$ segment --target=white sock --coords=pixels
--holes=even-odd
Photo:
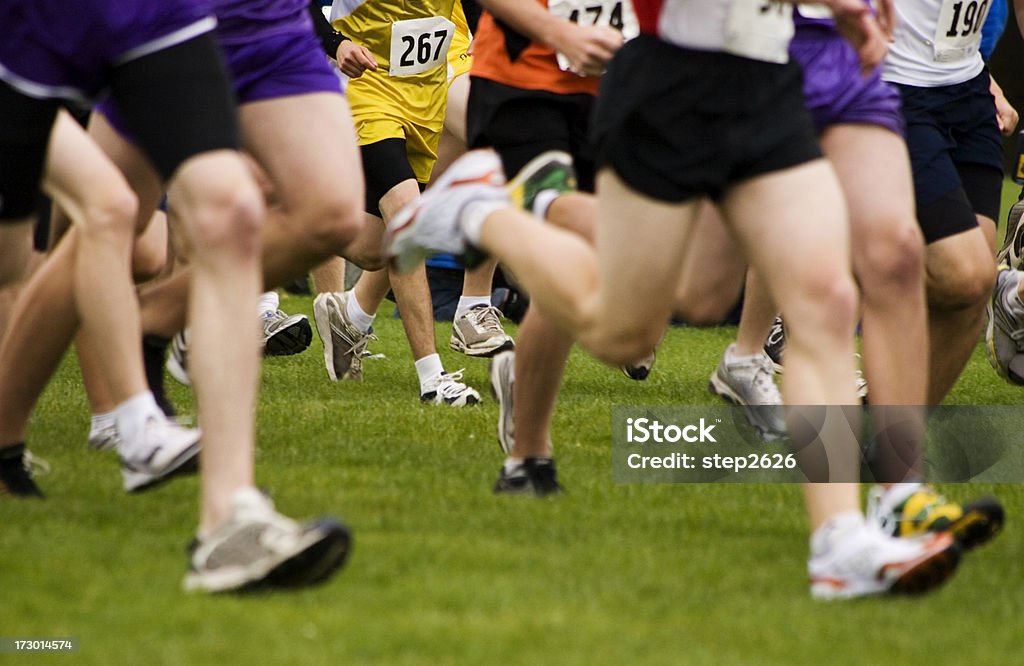
[[[88,437],[91,438],[97,435],[102,431],[112,425],[116,425],[116,415],[114,410],[106,412],[92,414],[91,419],[90,431]]]
[[[493,211],[509,207],[509,203],[503,200],[473,201],[464,207],[459,220],[462,229],[470,243],[479,247],[483,222]]]
[[[435,353],[415,361],[416,370],[419,378],[421,393],[426,392],[426,386],[444,372],[443,366],[440,359],[439,354]]]
[[[465,312],[474,307],[481,305],[486,306],[490,305],[490,296],[461,296],[458,303],[455,315],[456,318],[462,316]]]
[[[261,316],[275,312],[279,309],[280,299],[278,293],[274,290],[263,293],[259,300],[259,312]]]
[[[163,416],[151,392],[145,391],[134,396],[116,406],[113,412],[121,439],[121,446],[126,447],[137,442],[141,434],[141,429],[144,425],[149,414]]]
[[[541,219],[546,219],[548,210],[553,202],[564,193],[554,189],[544,189],[535,196],[532,211],[534,215]]]
[[[506,459],[503,465],[503,469],[505,474],[509,474],[515,471],[519,467],[523,464],[523,458],[515,458],[510,456],[506,458]]]
[[[348,295],[346,310],[347,317],[351,323],[362,332],[368,332],[375,318],[376,314],[369,314],[365,312],[359,303],[354,289],[347,291]]]

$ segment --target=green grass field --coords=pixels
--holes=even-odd
[[[49,496],[45,502],[0,500],[0,636],[78,637],[77,655],[0,655],[0,663],[165,664],[555,663],[776,664],[1020,664],[1024,620],[1024,489],[1018,485],[942,487],[954,499],[994,493],[1007,505],[1008,527],[998,540],[968,555],[954,580],[934,594],[918,599],[872,599],[830,604],[811,601],[806,580],[807,529],[799,487],[788,485],[614,485],[611,480],[611,404],[713,404],[705,382],[735,329],[673,329],[667,334],[650,380],[636,383],[574,351],[555,423],[556,452],[566,493],[553,499],[495,497],[489,492],[502,458],[495,440],[495,402],[461,410],[421,405],[402,329],[384,310],[376,323],[383,360],[367,360],[365,383],[329,383],[318,340],[301,356],[267,359],[259,408],[258,482],[273,491],[280,510],[299,517],[328,512],[344,518],[355,531],[355,550],[346,568],[324,586],[299,592],[212,597],[181,592],[186,546],[196,525],[197,480],[181,479],[140,496],[125,497],[115,456],[85,449],[88,412],[74,358],[69,356],[35,412],[29,446],[54,469],[38,480]],[[963,404],[1017,404],[1024,394],[995,377],[979,348],[948,402]],[[467,381],[482,390],[487,386],[486,362],[441,350],[449,371],[465,365]],[[311,299],[288,297],[282,308],[311,315]],[[186,389],[172,384],[171,396],[185,413],[193,407]],[[446,347],[450,327],[437,325],[438,346]]]
[[[304,355],[266,361],[259,413],[258,481],[274,491],[281,510],[301,517],[327,511],[344,517],[355,530],[356,547],[347,568],[328,584],[310,591],[217,598],[185,595],[178,586],[185,567],[184,548],[195,526],[197,481],[185,478],[138,497],[124,497],[114,456],[84,449],[88,412],[73,359],[66,362],[38,409],[30,434],[31,448],[54,466],[39,482],[49,494],[47,502],[0,502],[0,636],[78,636],[80,653],[56,658],[83,663],[482,663],[486,662],[665,663],[1009,663],[1020,657],[1024,537],[1015,522],[1024,512],[1022,487],[946,486],[955,498],[994,492],[1007,504],[1010,526],[997,541],[970,555],[951,584],[927,598],[822,604],[808,598],[805,569],[806,526],[797,486],[616,486],[610,480],[610,405],[710,403],[704,382],[733,329],[670,330],[654,374],[646,383],[634,382],[578,353],[574,354],[554,430],[565,494],[549,501],[491,496],[489,489],[502,459],[495,442],[495,403],[460,410],[419,405],[415,378],[398,321],[379,317],[377,350],[389,358],[367,361],[364,384],[333,384],[326,379],[318,340]],[[1021,394],[998,380],[979,352],[952,397],[953,402],[1014,403]],[[466,374],[473,386],[486,387],[486,362],[468,359]],[[311,312],[309,299],[285,299],[287,310]],[[191,404],[185,391],[174,385],[172,395],[185,410]],[[455,370],[463,359],[445,352],[446,365]],[[438,325],[438,339],[445,341],[450,329]]]

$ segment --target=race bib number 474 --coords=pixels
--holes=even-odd
[[[424,18],[399,21],[392,24],[389,74],[393,77],[411,76],[429,71],[445,63],[448,51],[454,35],[455,27],[451,21],[443,17]]]

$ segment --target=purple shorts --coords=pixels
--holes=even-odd
[[[900,108],[899,92],[881,79],[880,67],[866,77],[861,75],[858,57],[852,47],[835,31],[811,27],[798,29],[790,47],[790,56],[804,68],[804,94],[807,105],[819,134],[832,125],[852,123],[879,125],[903,137],[905,128]]]
[[[318,41],[312,32],[282,34],[243,44],[223,44],[226,61],[232,76],[237,100],[239,104],[274,98],[319,92],[342,93],[340,78],[333,71]]]
[[[275,35],[247,44],[222,44],[226,62],[232,77],[236,99],[239,104],[310,93],[325,92],[342,94],[340,79],[333,71],[317,40],[311,32]],[[103,113],[114,128],[124,136],[131,137],[115,104],[109,99],[96,106],[96,111]]]
[[[110,67],[185,41],[214,28],[210,5],[204,0],[82,0],[78,2],[41,2],[37,0],[3,0],[0,4],[0,25],[4,26],[0,47],[0,78],[17,90],[36,98],[57,98],[86,102],[97,98],[106,89]]]

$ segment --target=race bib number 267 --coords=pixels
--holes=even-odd
[[[431,17],[394,22],[392,26],[389,75],[393,77],[411,76],[432,70],[446,62],[447,53],[454,35],[455,27],[451,21],[443,17]]]

